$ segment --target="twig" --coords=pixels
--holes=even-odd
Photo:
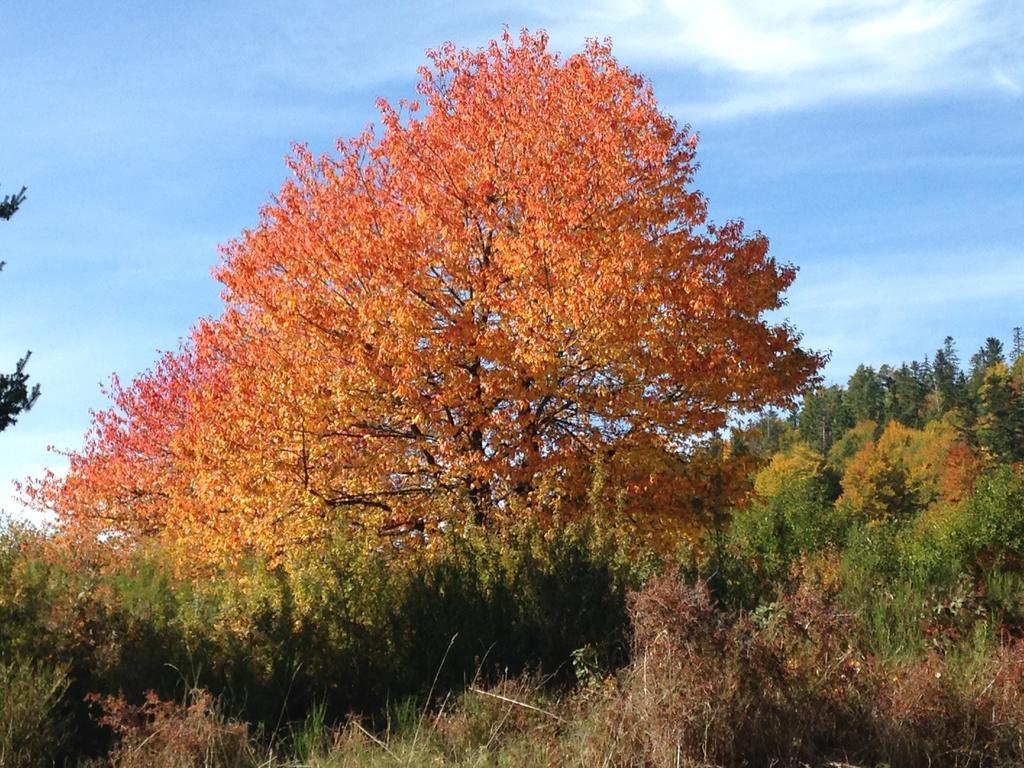
[[[353,720],[352,723],[355,727],[380,747],[390,756],[397,761],[401,762],[400,758],[390,749],[386,743],[374,735],[360,724],[358,721]]]
[[[437,683],[446,660],[459,634],[455,633],[451,638],[440,663],[429,691],[414,734],[411,751],[411,753],[415,753],[416,746],[422,725],[431,701]]]
[[[475,687],[470,687],[470,690],[476,693],[487,696],[540,713],[552,718],[561,723],[567,722],[556,714],[530,704],[523,702],[495,693]]]

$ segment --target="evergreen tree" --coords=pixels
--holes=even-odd
[[[845,399],[852,420],[856,423],[869,420],[878,423],[883,422],[885,401],[885,392],[877,373],[872,367],[860,365],[848,381]]]
[[[25,198],[26,188],[24,186],[16,195],[7,195],[0,199],[0,219],[9,220],[18,209]]]
[[[963,372],[960,368],[959,358],[952,336],[947,336],[944,341],[943,347],[936,351],[932,372],[934,384],[934,390],[937,397],[937,415],[942,415],[955,408],[960,408],[965,405],[967,392],[966,379]]]
[[[997,361],[986,370],[978,390],[978,417],[976,429],[978,444],[994,457],[1006,462],[1015,462],[1024,459],[1024,397],[1012,377],[1010,370],[1004,361]]]
[[[796,423],[791,414],[785,418],[773,408],[767,408],[757,419],[752,421],[747,428],[742,430],[734,429],[733,434],[734,440],[741,437],[748,451],[760,457],[767,458],[785,448],[790,443],[797,432]]]
[[[833,443],[855,423],[845,401],[843,387],[834,385],[827,387],[820,387],[806,394],[798,418],[798,428],[802,439],[822,454],[827,454]]]
[[[933,367],[928,356],[926,354],[922,362],[912,361],[910,368],[915,378],[930,389],[934,386]]]
[[[0,375],[0,432],[14,424],[18,416],[32,407],[39,395],[39,385],[29,386],[25,366],[30,356],[30,352],[17,362],[13,373]],[[0,201],[0,219],[9,220],[18,209],[24,200],[26,191],[24,187],[16,194],[3,197]],[[0,271],[5,263],[0,261]]]
[[[883,365],[879,372],[886,389],[885,406],[887,420],[893,420],[911,428],[921,428],[924,424],[927,399],[933,385],[930,367],[914,361],[911,365],[904,363],[898,369]]]
[[[988,370],[998,362],[1005,362],[1003,343],[997,337],[988,337],[985,342],[971,358],[971,369],[969,382],[971,395],[976,397]]]

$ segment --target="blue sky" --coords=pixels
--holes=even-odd
[[[92,409],[105,406],[99,385],[115,372],[128,379],[185,336],[197,318],[219,312],[218,287],[209,275],[218,247],[256,222],[258,211],[285,179],[284,157],[295,140],[322,152],[376,119],[374,99],[410,96],[425,49],[447,40],[474,47],[501,33],[502,25],[548,29],[556,50],[577,51],[586,37],[611,37],[619,60],[650,78],[663,108],[701,133],[699,186],[708,196],[716,220],[738,217],[770,236],[774,256],[802,268],[783,314],[804,333],[807,346],[833,351],[826,377],[842,382],[859,362],[875,364],[920,358],[953,334],[965,359],[991,334],[1006,338],[1024,319],[1024,8],[1020,0],[646,0],[539,3],[145,2],[38,1],[11,5],[0,20],[4,74],[0,84],[0,195],[28,185],[28,200],[12,221],[0,224],[0,257],[9,263],[0,278],[0,367],[8,370],[27,348],[33,351],[29,373],[44,389],[37,407],[0,436],[0,507],[19,514],[9,483],[64,461],[46,447],[78,448]]]

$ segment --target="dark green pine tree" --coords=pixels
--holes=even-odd
[[[1003,343],[997,337],[988,337],[985,342],[971,358],[971,370],[969,378],[969,387],[971,396],[976,399],[979,390],[983,382],[988,369],[998,362],[1005,362]]]
[[[924,426],[926,406],[928,395],[932,388],[932,375],[931,366],[914,361],[910,365],[903,363],[898,369],[884,364],[879,370],[879,376],[886,389],[885,406],[887,420],[893,420],[912,428],[920,428]]]
[[[820,387],[806,394],[797,418],[799,432],[802,439],[823,454],[827,454],[833,443],[854,425],[854,420],[845,402],[844,391],[842,387],[834,385],[827,387]]]
[[[795,431],[796,417],[795,413],[791,414],[786,418],[773,408],[768,408],[760,414],[758,418],[750,423],[751,429],[742,434],[743,445],[747,451],[763,458],[767,459],[784,448],[786,438]],[[734,438],[740,435],[740,431],[734,431]]]
[[[943,347],[936,351],[933,366],[933,378],[938,407],[938,415],[942,415],[956,408],[961,408],[967,404],[967,385],[966,378],[960,368],[959,359],[952,336],[947,336],[944,341]]]
[[[977,443],[991,455],[1004,462],[1015,462],[1024,460],[1024,396],[1005,362],[997,361],[986,370],[978,390],[977,422],[976,427]]]
[[[28,374],[24,371],[31,352],[27,352],[16,364],[14,372],[7,374],[0,374],[0,432],[15,423],[18,416],[32,407],[39,395],[39,385],[30,386],[28,382]],[[17,194],[0,197],[0,219],[8,220],[12,217],[24,200],[26,190],[24,186]],[[0,261],[0,271],[5,263]]]
[[[873,421],[877,424],[881,424],[884,418],[885,392],[877,373],[872,367],[860,365],[848,381],[845,399],[849,412],[854,422],[861,422],[867,420]]]

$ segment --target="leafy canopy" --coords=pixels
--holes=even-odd
[[[136,534],[156,531],[193,543],[192,553],[249,547],[272,552],[319,538],[342,524],[388,529],[488,521],[585,501],[595,455],[619,450],[681,452],[692,438],[724,427],[729,414],[790,403],[817,371],[823,358],[803,350],[793,328],[763,318],[778,307],[796,272],[770,258],[765,237],[745,234],[741,223],[711,224],[703,195],[691,188],[697,139],[660,110],[648,82],[617,63],[607,43],[589,42],[583,52],[564,58],[548,50],[546,35],[523,32],[474,51],[443,45],[420,71],[418,101],[380,102],[382,128],[338,143],[336,155],[319,157],[298,146],[289,162],[293,174],[255,228],[227,246],[217,275],[224,285],[224,315],[196,327],[189,345],[125,388],[114,382],[114,408],[99,415],[66,480],[46,479],[35,492],[68,522]]]

